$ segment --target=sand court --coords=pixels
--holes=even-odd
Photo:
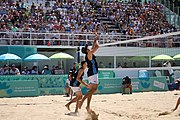
[[[168,91],[166,92],[148,92],[134,93],[131,95],[121,95],[120,93],[114,94],[110,94],[94,95],[92,99],[91,105],[95,115],[99,114],[99,116],[94,116],[100,120],[180,120],[180,106],[176,111],[172,112],[171,111],[174,107],[180,95],[180,91]],[[63,97],[63,95],[55,95],[53,96],[27,97],[22,98],[16,97],[18,98],[0,98],[0,120],[58,120],[91,120],[91,116],[87,114],[85,107],[86,107],[86,100],[84,103],[81,110],[80,109],[78,114],[74,114],[75,104],[74,102],[70,107],[72,111],[68,111],[64,105],[68,102],[67,97]]]

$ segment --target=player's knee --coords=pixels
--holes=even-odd
[[[93,93],[97,91],[97,89],[93,89],[92,92]]]
[[[82,99],[82,95],[79,95],[78,98],[78,100]]]

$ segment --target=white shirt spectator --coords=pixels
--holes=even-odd
[[[2,68],[0,70],[0,75],[8,75],[9,74],[9,70],[6,70]]]
[[[12,75],[16,75],[20,74],[20,72],[18,68],[13,68],[15,69],[11,69],[9,73]]]
[[[37,70],[33,70],[32,69],[31,74],[38,74],[38,71]]]
[[[168,61],[163,64],[164,65],[167,67],[168,67],[169,74],[172,75],[174,72],[171,66],[171,63]]]

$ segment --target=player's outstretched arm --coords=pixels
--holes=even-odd
[[[92,54],[96,52],[99,47],[98,38],[99,40],[99,36],[96,32],[95,35],[95,39],[94,39],[92,48],[90,52],[88,53]]]

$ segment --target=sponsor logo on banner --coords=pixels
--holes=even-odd
[[[156,87],[163,89],[165,88],[165,84],[161,82],[157,81],[154,80],[153,86],[154,85]]]
[[[132,86],[133,90],[138,90],[139,89],[138,85],[139,87],[139,82],[132,82]]]
[[[112,84],[104,84],[104,88],[120,88],[121,86],[122,85]]]

